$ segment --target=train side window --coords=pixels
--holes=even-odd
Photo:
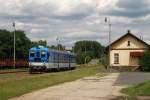
[[[61,54],[61,63],[63,63],[63,54]]]
[[[70,63],[72,63],[72,56],[70,56]]]
[[[62,63],[64,63],[64,54],[62,54]]]
[[[54,63],[58,63],[58,53],[54,53]]]
[[[54,62],[54,53],[52,52],[50,52],[50,57],[49,55],[50,59],[50,62]]]
[[[62,61],[62,55],[63,54],[59,53],[59,60],[60,64]]]
[[[71,58],[71,63],[75,63],[75,57],[73,55],[69,58]]]
[[[53,61],[55,64],[56,60],[56,55],[57,54],[53,53],[53,57],[54,57]]]
[[[67,63],[67,57],[66,53],[64,57],[65,63]]]
[[[73,59],[73,63],[76,63],[76,60],[74,56]]]
[[[34,57],[35,56],[35,52],[30,52],[30,57]]]

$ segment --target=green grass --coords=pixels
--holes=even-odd
[[[35,75],[27,75],[26,77],[16,76],[11,76],[14,78],[6,80],[5,79],[6,77],[7,79],[7,74],[5,78],[3,75],[4,80],[6,81],[0,81],[0,100],[7,100],[9,98],[15,97],[29,92],[50,86],[62,83],[71,81],[84,77],[94,75],[101,72],[98,70],[101,68],[95,67],[87,67],[89,68],[84,68],[78,69],[71,71],[60,72],[54,73],[37,74]],[[100,76],[103,76],[107,74],[101,73]],[[8,76],[10,76],[9,74]],[[0,78],[2,78],[1,76]]]
[[[146,82],[133,86],[131,86],[127,88],[122,89],[121,92],[126,94],[132,97],[141,96],[150,96],[150,81],[146,81]]]

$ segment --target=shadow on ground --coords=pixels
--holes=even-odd
[[[150,80],[150,73],[140,72],[124,72],[120,73],[120,74],[115,83],[113,84],[118,86],[121,85],[133,85],[141,83],[145,81]]]

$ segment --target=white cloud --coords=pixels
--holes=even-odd
[[[112,40],[113,40],[126,33],[126,32],[129,28],[134,34],[138,35],[142,33],[145,38],[145,41],[149,41],[150,29],[149,30],[150,20],[150,14],[144,13],[139,13],[135,10],[133,10],[133,13],[138,14],[133,16],[133,14],[132,13],[128,13],[128,5],[124,4],[130,1],[128,1],[124,0],[125,3],[121,3],[118,7],[118,3],[124,1],[122,0],[4,0],[0,0],[0,28],[3,28],[12,30],[11,25],[12,27],[12,21],[16,21],[16,28],[19,29],[25,30],[26,33],[29,38],[33,40],[45,39],[47,40],[49,44],[56,44],[56,37],[59,36],[63,38],[63,43],[67,46],[72,46],[75,41],[85,39],[96,40],[100,42],[105,45],[107,45],[108,37],[108,23],[104,23],[104,17],[107,17],[106,16],[111,18],[112,28]],[[149,4],[139,4],[140,7],[139,6],[139,11],[142,11],[143,7],[150,4],[150,1]],[[132,1],[129,8],[131,9],[132,5],[136,6],[134,1]],[[122,10],[126,7],[127,10],[123,10],[123,13]],[[108,11],[112,11],[111,13]]]

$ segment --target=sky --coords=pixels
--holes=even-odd
[[[110,22],[112,26],[111,31],[111,41],[115,40],[126,33],[127,33],[127,30],[131,30],[131,32],[138,37],[142,36],[145,42],[150,43],[150,0],[0,0],[0,29],[13,30],[12,22],[16,22],[16,29],[25,31],[27,37],[28,37],[33,41],[43,40],[47,40],[48,45],[56,45],[57,43],[56,39],[59,37],[60,43],[64,45],[69,48],[73,46],[76,41],[83,40],[94,40],[99,42],[103,45],[108,45],[108,41],[109,23]],[[106,16],[109,20],[108,22],[105,22],[105,18]]]

